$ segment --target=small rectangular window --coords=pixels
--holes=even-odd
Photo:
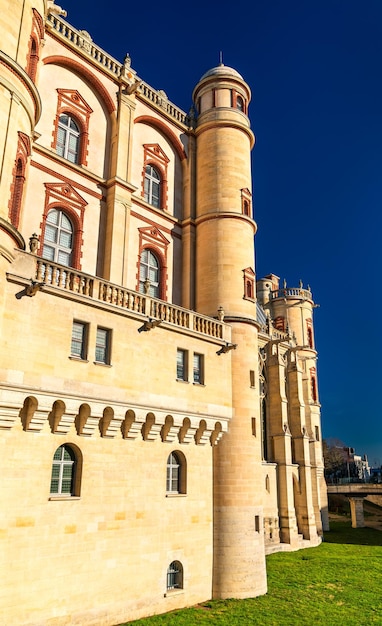
[[[255,374],[254,370],[250,370],[250,387],[253,388],[255,387]]]
[[[87,359],[87,347],[88,325],[87,323],[77,321],[73,321],[72,333],[71,344],[71,355],[78,358],[83,359]]]
[[[106,364],[110,364],[110,357],[111,335],[111,331],[108,329],[97,327],[95,357],[96,362]]]
[[[187,365],[187,351],[182,349],[178,349],[177,352],[177,364],[176,362],[177,370],[177,380],[181,380],[186,381],[188,380]]]
[[[204,359],[203,355],[198,353],[194,353],[193,360],[193,382],[196,384],[204,384]]]

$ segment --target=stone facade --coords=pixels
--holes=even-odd
[[[111,625],[215,598],[250,597],[266,593],[266,553],[318,544],[327,521],[313,319],[314,304],[310,288],[281,286],[273,273],[256,282],[253,241],[256,230],[252,206],[250,153],[255,141],[248,117],[251,89],[234,69],[221,65],[206,72],[193,91],[194,109],[188,115],[139,78],[128,57],[121,64],[96,45],[88,33],[71,27],[59,7],[45,0],[13,0],[1,11],[2,50],[0,54],[0,285],[1,331],[0,441],[2,465],[1,564],[4,571],[0,621],[10,626]]]

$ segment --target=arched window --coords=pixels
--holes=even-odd
[[[71,221],[63,211],[55,209],[51,209],[48,213],[46,221],[43,247],[42,256],[50,260],[67,266],[71,265],[71,261],[73,246],[73,226]]]
[[[160,208],[161,181],[161,177],[159,172],[156,168],[149,164],[145,166],[144,189],[144,199],[150,204],[156,208]]]
[[[57,154],[63,157],[73,163],[79,163],[80,128],[72,117],[67,114],[61,114],[59,118],[57,133],[57,139],[56,148]]]
[[[166,491],[170,493],[180,493],[181,464],[177,454],[175,453],[171,453],[167,460]]]
[[[139,282],[139,291],[153,297],[160,297],[160,266],[159,261],[155,254],[149,249],[146,248],[141,251]]]
[[[244,101],[242,97],[241,96],[237,96],[236,101],[236,108],[241,111],[244,111]]]
[[[182,564],[178,561],[173,561],[169,566],[167,570],[167,579],[166,586],[167,590],[178,589],[183,589],[183,568]]]
[[[314,376],[311,376],[311,394],[313,402],[317,402],[317,391],[316,380]]]
[[[55,452],[53,458],[50,491],[51,495],[59,495],[68,496],[79,495],[76,491],[76,478],[77,460],[76,455],[72,447],[66,444],[60,446]]]
[[[166,489],[167,495],[176,494],[186,494],[186,460],[182,452],[177,451],[171,453],[168,457],[167,461],[166,484]]]
[[[17,159],[15,175],[14,180],[14,187],[12,197],[10,213],[10,217],[12,225],[18,228],[20,215],[21,203],[22,199],[23,189],[25,178],[25,169],[23,161],[21,158]]]
[[[39,58],[38,53],[39,53],[38,44],[36,39],[33,35],[30,40],[30,48],[27,68],[27,72],[31,79],[35,81],[37,71],[37,67]]]

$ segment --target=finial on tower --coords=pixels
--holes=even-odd
[[[223,60],[223,53],[221,50],[219,53],[219,64],[220,66],[224,65]]]

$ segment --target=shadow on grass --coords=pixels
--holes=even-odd
[[[351,526],[351,521],[337,521],[335,522],[330,522],[330,531],[324,533],[324,540],[326,543],[345,544],[368,545],[382,546],[382,532],[372,528],[361,528],[353,529]]]

